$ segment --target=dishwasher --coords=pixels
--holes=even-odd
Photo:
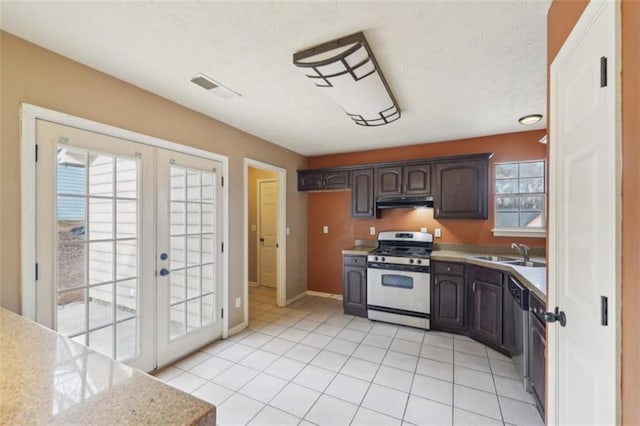
[[[508,284],[508,290],[514,301],[513,317],[514,331],[514,342],[513,359],[516,364],[518,372],[523,381],[524,387],[527,391],[530,391],[529,360],[529,290],[523,286],[512,277],[509,277]]]

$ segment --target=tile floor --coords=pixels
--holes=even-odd
[[[217,342],[161,371],[155,377],[216,405],[218,425],[311,425],[541,425],[542,421],[537,412],[530,394],[525,392],[510,359],[466,337],[375,322],[343,314],[341,300],[308,296],[283,309],[275,307],[275,291],[267,288],[250,288],[250,323],[248,329],[226,340]]]

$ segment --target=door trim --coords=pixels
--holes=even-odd
[[[286,205],[287,170],[283,168],[246,157],[244,159],[244,256],[243,275],[244,319],[244,323],[248,324],[249,317],[248,302],[248,237],[249,233],[248,218],[249,203],[248,196],[248,183],[249,167],[270,171],[277,175],[278,191],[278,242],[279,246],[277,260],[277,270],[276,301],[278,306],[283,307],[287,305],[286,296],[286,259],[287,255],[286,234]]]
[[[257,220],[257,229],[256,250],[257,268],[257,272],[258,276],[257,283],[260,284],[260,280],[259,278],[261,263],[260,248],[261,246],[259,237],[261,233],[260,218],[261,211],[260,206],[260,199],[261,195],[260,184],[262,183],[275,182],[277,186],[278,182],[277,179],[269,178],[264,178],[262,179],[257,179],[257,189],[256,194],[257,198],[256,202]],[[276,283],[276,291],[277,289],[277,281]],[[278,235],[279,238],[279,232]]]
[[[550,99],[549,206],[548,260],[547,265],[548,282],[547,303],[549,310],[557,305],[560,282],[556,276],[558,259],[556,257],[560,233],[558,229],[557,207],[559,194],[555,187],[557,179],[557,144],[553,137],[557,132],[557,68],[565,62],[607,6],[614,7],[614,41],[615,45],[612,58],[608,58],[614,70],[608,77],[608,83],[614,87],[614,107],[608,120],[612,122],[610,138],[615,142],[615,188],[611,188],[616,193],[616,214],[615,257],[615,280],[612,299],[609,305],[610,325],[616,327],[615,347],[616,395],[616,425],[621,422],[621,311],[621,219],[622,206],[621,185],[622,172],[621,133],[621,49],[620,2],[606,1],[590,1],[550,66],[550,89],[549,93]],[[558,385],[557,376],[559,349],[557,344],[558,334],[558,326],[549,326],[547,330],[547,370],[546,374],[547,392],[545,405],[546,409],[546,424],[558,424],[559,409],[558,404]]]
[[[36,119],[48,121],[67,126],[74,127],[147,145],[222,162],[222,172],[225,182],[229,182],[229,158],[223,155],[199,149],[87,119],[26,103],[22,103],[19,112],[21,121],[20,150],[21,181],[21,295],[22,315],[31,320],[36,321],[36,279],[35,275],[36,253],[36,164],[35,160],[37,139],[36,130]],[[222,222],[223,230],[222,241],[229,242],[229,184],[222,187]],[[228,249],[222,255],[222,306],[228,308],[229,279]],[[224,315],[222,327],[223,338],[227,338],[229,329],[228,315]]]

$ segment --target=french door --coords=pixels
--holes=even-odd
[[[158,189],[157,194],[157,231],[156,235],[158,247],[158,306],[162,313],[157,319],[158,345],[158,365],[164,365],[198,348],[208,341],[221,336],[222,330],[220,293],[217,284],[219,284],[221,243],[219,237],[221,229],[220,199],[221,163],[167,150],[157,150]]]
[[[165,364],[220,336],[222,327],[220,317],[220,247],[217,236],[220,229],[219,163],[89,131],[37,120],[38,153],[36,191],[36,252],[38,268],[36,299],[36,320],[66,336],[113,358],[146,371]]]

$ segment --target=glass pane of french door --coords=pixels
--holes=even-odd
[[[213,254],[217,240],[215,231],[216,214],[214,202],[216,189],[216,172],[195,170],[171,164],[170,169],[171,184],[170,197],[170,231],[171,237],[169,241],[170,275],[170,338],[173,340],[212,322],[214,318],[215,293],[214,272],[217,266]]]
[[[56,161],[56,190],[57,240],[55,256],[56,270],[56,293],[57,305],[56,328],[60,333],[118,360],[124,360],[137,354],[138,290],[139,267],[138,263],[139,159],[103,153],[58,145]]]
[[[37,293],[37,321],[70,338],[110,357],[148,371],[153,369],[153,325],[154,271],[153,258],[155,228],[141,219],[144,210],[154,207],[154,182],[143,182],[142,176],[154,175],[153,148],[140,144],[89,131],[46,122],[38,122],[39,158],[37,172],[37,251],[39,275]]]
[[[220,299],[220,240],[218,232],[220,228],[220,179],[221,163],[214,161],[170,151],[157,150],[158,170],[158,220],[157,224],[158,264],[159,275],[158,280],[158,367],[184,355],[221,336]]]

